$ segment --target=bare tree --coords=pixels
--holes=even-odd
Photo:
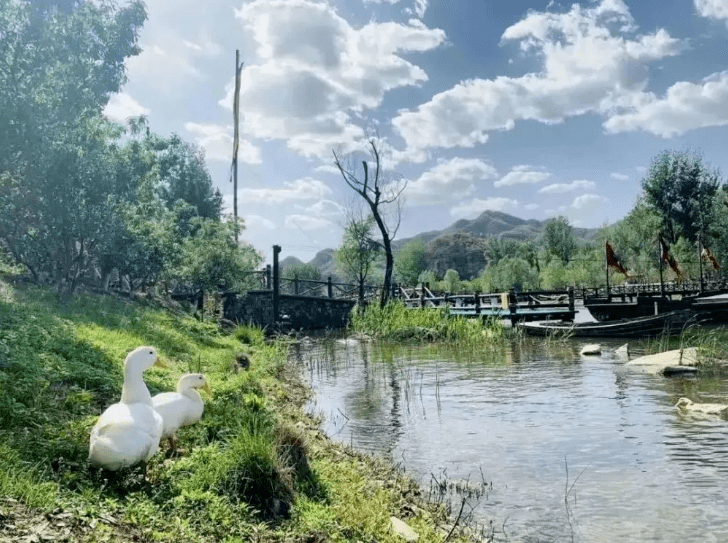
[[[365,201],[382,236],[381,244],[385,254],[385,274],[380,303],[383,307],[387,303],[391,289],[394,261],[391,244],[399,227],[401,218],[401,201],[400,197],[406,185],[406,180],[399,176],[384,175],[381,165],[381,151],[380,144],[374,139],[370,139],[368,143],[373,159],[373,172],[366,160],[362,160],[363,172],[363,179],[357,177],[353,166],[346,168],[334,150],[334,163],[341,173],[346,183]]]

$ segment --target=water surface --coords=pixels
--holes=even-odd
[[[728,422],[717,418],[693,418],[680,415],[673,406],[684,395],[696,401],[727,403],[728,385],[723,379],[663,378],[624,368],[625,360],[614,353],[620,343],[603,343],[603,354],[593,358],[578,355],[584,341],[550,342],[536,340],[499,352],[458,360],[458,355],[431,348],[401,348],[393,350],[351,340],[306,342],[292,352],[317,394],[310,410],[325,415],[325,431],[333,438],[369,452],[387,455],[420,481],[426,492],[432,491],[434,483],[447,481],[485,492],[468,497],[465,511],[498,541],[728,542]],[[457,513],[462,495],[450,495]]]

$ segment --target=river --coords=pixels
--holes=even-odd
[[[351,340],[304,341],[291,352],[317,395],[310,412],[323,415],[326,434],[358,449],[387,456],[413,476],[432,498],[449,500],[456,515],[465,497],[464,515],[495,541],[524,542],[572,541],[587,542],[728,542],[728,420],[686,417],[673,407],[681,395],[696,401],[726,403],[728,384],[725,379],[663,378],[623,367],[626,360],[615,352],[620,343],[602,342],[602,355],[586,357],[579,354],[583,341],[530,340],[483,355],[465,356],[432,347],[389,347]],[[632,343],[633,358],[645,346]]]

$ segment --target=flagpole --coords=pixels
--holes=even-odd
[[[698,260],[699,264],[700,284],[700,294],[704,294],[704,280],[703,276],[702,255],[702,245],[699,237],[697,242]]]
[[[605,245],[605,268],[606,282],[607,300],[608,304],[611,300],[610,294],[609,275],[609,262],[607,248],[608,240]]]
[[[661,237],[661,233],[658,239],[658,252],[659,256],[658,261],[658,265],[660,280],[660,287],[661,297],[664,297],[664,288],[662,264],[663,258],[663,247]]]

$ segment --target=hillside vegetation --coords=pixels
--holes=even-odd
[[[282,341],[266,342],[260,330],[242,327],[225,334],[213,323],[202,323],[185,314],[144,300],[135,303],[109,296],[60,297],[46,288],[13,283],[5,279],[0,282],[0,520],[0,540],[107,541],[397,541],[390,531],[390,516],[408,515],[407,521],[420,535],[420,541],[442,541],[445,519],[443,509],[411,506],[418,494],[417,487],[388,465],[329,442],[301,409],[308,392],[286,362],[287,345]],[[87,461],[89,432],[102,410],[119,398],[123,380],[122,362],[127,352],[140,345],[154,345],[171,370],[152,369],[144,374],[151,393],[174,389],[178,376],[189,371],[204,371],[213,390],[201,422],[178,432],[180,455],[168,457],[165,446],[149,461],[146,478],[139,467],[112,473],[90,467]],[[243,351],[252,361],[248,370],[237,366],[235,356]]]

